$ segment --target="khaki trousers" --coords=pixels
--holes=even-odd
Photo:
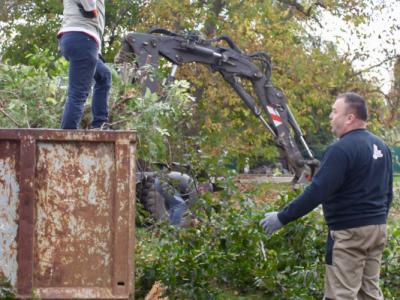
[[[344,300],[383,300],[383,295],[379,285],[380,268],[382,253],[386,244],[387,237],[386,230],[386,224],[381,225],[372,225],[348,229],[344,230],[330,231],[328,239],[326,272],[325,277],[325,299]]]

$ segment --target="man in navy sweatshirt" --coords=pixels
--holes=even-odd
[[[382,140],[366,130],[367,118],[367,106],[365,100],[355,93],[346,93],[337,97],[332,107],[330,118],[331,127],[338,140],[327,148],[322,159],[320,168],[310,184],[303,193],[286,206],[279,212],[266,213],[265,217],[260,223],[268,236],[286,224],[305,215],[321,204],[329,231],[327,240],[325,286],[325,300],[368,299],[384,299],[379,284],[380,268],[382,253],[386,243],[386,223],[393,192],[392,186],[393,180],[391,153],[389,149]]]
[[[63,0],[64,7],[62,27],[57,35],[59,42],[61,53],[69,62],[69,72],[68,95],[63,114],[61,124],[61,129],[77,129],[83,114],[84,105],[92,87],[93,79],[95,82],[93,91],[92,108],[93,119],[90,127],[102,129],[108,125],[108,97],[112,79],[111,72],[101,59],[101,42],[104,31],[105,23],[105,0]]]

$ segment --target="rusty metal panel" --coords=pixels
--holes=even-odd
[[[18,160],[17,154],[19,146],[17,142],[13,141],[0,141],[0,279],[6,279],[10,282],[12,286],[16,286],[17,274],[17,219],[18,198],[19,192],[19,186],[15,171],[15,167]]]
[[[0,275],[5,276],[16,290],[19,298],[29,298],[33,290],[43,299],[132,299],[133,292],[134,272],[133,268],[135,193],[135,134],[127,131],[111,131],[15,130],[0,129],[0,230],[1,254]]]

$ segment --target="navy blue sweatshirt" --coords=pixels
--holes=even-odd
[[[305,215],[322,203],[325,220],[330,230],[337,230],[372,225],[385,224],[392,199],[393,191],[392,187],[393,181],[392,162],[390,150],[381,139],[364,129],[356,129],[345,134],[339,140],[328,147],[324,154],[320,168],[310,184],[301,195],[288,204],[278,214],[278,218],[284,225]]]

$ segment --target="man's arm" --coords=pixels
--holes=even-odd
[[[98,13],[96,4],[96,0],[80,0],[80,3],[78,3],[78,6],[81,13],[84,17],[88,18],[92,18],[97,17]]]
[[[301,195],[285,206],[278,214],[278,218],[283,225],[302,217],[314,209],[325,200],[329,198],[343,183],[348,163],[346,155],[342,149],[334,146],[328,148],[321,163],[321,167],[314,177],[312,182]]]
[[[80,0],[80,3],[86,11],[91,11],[96,10],[97,7],[96,4],[97,1],[95,0]]]
[[[314,177],[312,182],[301,195],[288,204],[279,212],[272,212],[266,213],[264,218],[260,222],[267,236],[270,236],[272,233],[288,223],[297,219],[305,215],[321,204],[324,199],[327,199],[340,188],[343,183],[348,163],[348,159],[343,150],[335,146],[331,146],[326,151],[319,170]]]

